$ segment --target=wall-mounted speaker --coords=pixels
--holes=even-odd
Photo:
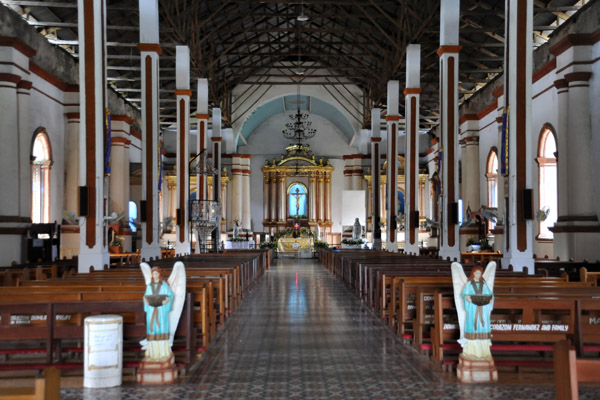
[[[419,226],[419,211],[417,210],[413,212],[413,217],[411,223],[411,227],[412,229],[420,227]]]
[[[458,224],[458,203],[454,202],[456,203],[449,203],[448,206],[448,220],[450,224],[454,224],[454,225]]]
[[[79,186],[79,216],[87,217],[89,214],[89,204],[88,197],[89,191],[87,186]]]
[[[147,218],[147,213],[146,206],[147,202],[145,200],[141,200],[140,203],[140,221],[142,222],[146,222]]]
[[[531,189],[523,189],[522,193],[523,199],[523,218],[527,220],[531,220],[534,218],[533,207],[533,190]]]

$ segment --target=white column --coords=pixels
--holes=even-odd
[[[159,104],[159,56],[162,52],[159,43],[158,0],[139,0],[140,18],[140,41],[138,45],[141,55],[141,82],[142,90],[141,94],[142,100],[141,104],[142,122],[142,194],[141,198],[143,202],[141,214],[145,213],[145,221],[142,220],[142,242],[141,257],[146,260],[160,258],[161,253],[158,232],[159,228],[158,179],[158,156]]]
[[[211,138],[213,145],[212,153],[213,159],[213,166],[218,171],[217,175],[213,176],[213,199],[219,201],[220,207],[226,207],[226,199],[220,199],[221,164],[221,144],[222,140],[221,131],[221,108],[213,108],[212,118],[213,116],[212,127],[213,136]],[[217,248],[220,242],[221,230],[221,224],[218,224],[212,234],[213,240]]]
[[[406,123],[405,146],[405,237],[404,253],[419,255],[419,249],[418,241],[419,223],[419,106],[419,102],[421,90],[420,85],[420,45],[412,44],[407,47],[406,58],[406,88],[404,92],[405,98],[405,113]]]
[[[243,174],[244,170],[239,153],[232,156],[232,208],[231,212],[232,222],[232,227],[236,220],[240,223],[240,227],[243,222]]]
[[[325,215],[325,210],[326,206],[325,201],[325,173],[320,171],[318,178],[318,191],[319,195],[318,200],[319,203],[318,208],[319,212],[318,213],[318,220],[322,223],[324,223],[326,218]]]
[[[525,201],[526,191],[532,189],[531,125],[532,48],[533,0],[507,0],[506,4],[507,48],[505,56],[506,64],[504,77],[505,103],[509,111],[508,126],[508,152],[509,156],[508,173],[508,206],[505,230],[505,248],[502,266],[507,269],[510,264],[517,272],[527,267],[530,273],[533,273],[534,262],[532,248],[532,219],[525,214]]]
[[[278,203],[279,217],[279,223],[285,223],[287,217],[286,213],[287,207],[287,195],[285,185],[285,176],[281,173],[278,180],[278,189],[279,199]]]
[[[176,235],[175,254],[184,255],[190,253],[189,228],[189,133],[190,107],[190,99],[192,94],[190,88],[190,63],[189,48],[186,46],[176,46],[176,88],[175,92],[177,105],[176,175],[177,183],[177,206],[179,219],[176,223]]]
[[[462,154],[462,181],[464,190],[461,193],[461,197],[463,201],[463,213],[468,207],[473,211],[477,211],[480,206],[480,181],[479,144],[479,137],[475,136],[471,136],[463,139],[460,142]]]
[[[198,136],[196,146],[196,154],[199,154],[203,151],[207,151],[208,126],[208,121],[209,117],[208,110],[208,79],[202,78],[197,81],[198,85],[197,94],[198,107],[196,116],[197,120],[197,128]],[[197,198],[199,200],[207,200],[207,187],[206,176],[198,174],[196,178]],[[225,209],[224,204],[221,208]]]
[[[386,251],[391,252],[397,252],[398,248],[397,237],[396,238],[397,228],[396,216],[397,214],[397,178],[398,170],[397,166],[398,154],[397,142],[399,126],[399,81],[388,81],[387,88],[387,114],[386,118],[387,126],[387,198],[386,227],[387,232],[386,239]]]
[[[270,218],[270,211],[269,207],[270,203],[270,194],[269,173],[264,173],[263,180],[264,178],[263,185],[263,223],[267,222]]]
[[[372,209],[371,216],[373,228],[373,248],[377,250],[381,250],[381,229],[380,225],[381,219],[381,202],[380,183],[381,179],[380,170],[380,144],[381,140],[380,127],[380,114],[381,112],[379,108],[373,108],[371,112],[372,117],[371,118],[372,124],[371,128],[372,132],[371,143],[371,171],[372,183]]]
[[[128,156],[130,143],[128,139],[120,137],[113,137],[111,140],[111,165],[110,186],[109,213],[115,212],[119,214],[127,213],[128,209],[128,202],[129,188],[126,186],[125,179],[129,172]],[[127,220],[126,215],[124,220]]]
[[[251,225],[251,212],[250,183],[250,177],[251,171],[250,167],[251,161],[251,155],[244,155],[241,159],[243,162],[242,185],[242,228],[248,230],[252,230]]]
[[[79,185],[87,190],[87,210],[80,210],[80,214],[88,214],[79,218],[80,230],[80,252],[78,258],[78,271],[82,273],[89,272],[89,268],[102,269],[109,266],[109,257],[106,239],[106,225],[104,221],[105,210],[104,201],[104,140],[107,102],[105,78],[106,74],[105,9],[105,0],[78,0],[79,44],[80,109],[81,111],[79,153]]]
[[[343,156],[344,164],[344,190],[352,190],[353,188],[353,181],[352,177],[353,171],[353,160],[351,155],[345,155],[347,156]]]
[[[274,224],[277,220],[277,204],[278,200],[277,197],[277,189],[278,181],[276,172],[272,172],[270,175],[270,221]]]
[[[317,218],[316,213],[317,202],[316,183],[316,177],[312,171],[309,177],[309,201],[310,199],[309,206],[309,222],[316,223]]]
[[[325,172],[325,180],[324,184],[325,188],[325,203],[324,205],[325,209],[325,213],[324,218],[327,223],[331,223],[331,175],[328,171],[326,174]]]
[[[554,254],[562,259],[595,260],[600,257],[600,250],[597,245],[600,241],[600,226],[595,202],[592,172],[595,167],[593,159],[597,157],[592,150],[594,146],[590,115],[594,112],[590,106],[590,80],[592,76],[590,65],[587,61],[593,58],[592,47],[588,45],[574,46],[566,50],[558,43],[550,51],[557,56],[557,66],[561,71],[562,78],[555,82],[558,92],[558,160],[558,178],[559,208],[558,219],[552,230],[554,234]]]
[[[458,75],[459,59],[458,55],[460,48],[458,40],[460,7],[460,0],[442,0],[440,11],[440,47],[438,51],[440,63],[440,103],[442,148],[443,160],[441,179],[442,179],[442,206],[441,241],[439,254],[441,258],[460,259],[458,214],[459,179],[458,172],[458,125],[459,121],[458,114]]]
[[[352,183],[352,190],[363,190],[363,181],[362,158],[358,155],[353,158]]]

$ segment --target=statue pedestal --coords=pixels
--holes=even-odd
[[[141,362],[136,374],[136,381],[140,384],[170,384],[174,383],[177,376],[177,367],[176,367],[173,353],[168,358],[162,361],[148,361],[144,360]]]
[[[497,382],[498,380],[497,370],[493,359],[485,360],[473,360],[463,357],[462,352],[459,356],[459,361],[457,369],[457,376],[459,381],[467,383],[482,383]]]

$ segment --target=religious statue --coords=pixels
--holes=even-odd
[[[237,239],[238,237],[239,239],[239,228],[240,230],[239,222],[237,219],[234,223],[233,232],[233,238]]]
[[[186,284],[186,275],[184,263],[177,261],[167,281],[163,279],[162,270],[158,267],[151,268],[147,263],[143,262],[139,265],[145,278],[146,290],[143,298],[146,315],[146,339],[140,342],[145,353],[145,357],[138,370],[137,377],[139,383],[172,383],[177,374],[172,349],[174,337],[185,300]],[[172,371],[169,378],[153,381],[154,375],[152,371],[157,369],[156,364],[167,365],[166,371]]]
[[[455,302],[460,330],[460,337],[458,341],[463,349],[459,357],[459,365],[457,369],[457,375],[462,382],[484,382],[497,381],[497,373],[490,350],[491,342],[491,330],[490,317],[494,301],[493,291],[496,269],[496,263],[492,261],[487,266],[484,273],[482,266],[475,266],[468,279],[460,263],[454,262],[451,267]]]
[[[361,225],[359,221],[359,218],[355,218],[355,221],[353,225],[352,238],[354,240],[360,240],[362,235],[362,229]]]

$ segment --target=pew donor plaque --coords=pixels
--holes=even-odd
[[[480,266],[474,267],[469,278],[465,275],[462,265],[455,262],[451,265],[454,296],[460,330],[460,337],[458,341],[463,350],[459,356],[459,363],[457,369],[457,376],[460,381],[469,383],[480,382],[498,382],[497,370],[490,351],[492,331],[492,325],[490,319],[494,299],[493,292],[496,268],[496,263],[492,261],[487,266],[484,272]]]

